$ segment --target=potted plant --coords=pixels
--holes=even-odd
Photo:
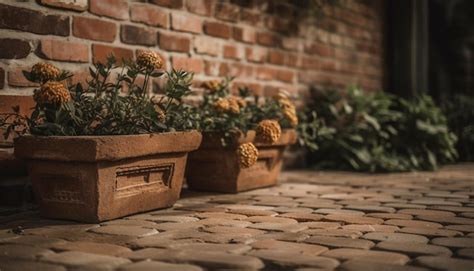
[[[227,79],[220,81],[211,81],[203,83],[204,91],[203,102],[194,109],[200,114],[199,128],[203,134],[203,141],[198,150],[190,153],[186,176],[188,186],[195,190],[233,193],[275,185],[282,167],[283,153],[286,148],[297,141],[298,137],[295,128],[299,125],[295,107],[286,95],[282,93],[275,97],[266,99],[257,96],[251,97],[249,88],[240,88],[238,96],[231,95],[229,86],[231,79]],[[306,126],[302,126],[306,135],[311,136]]]
[[[87,222],[98,222],[149,210],[171,206],[179,199],[188,152],[197,148],[201,140],[201,133],[189,129],[193,126],[188,117],[190,107],[182,103],[182,98],[190,93],[192,74],[182,71],[161,72],[162,60],[155,52],[140,52],[135,62],[124,61],[118,66],[114,56],[109,57],[106,64],[98,63],[90,70],[90,78],[85,89],[79,84],[68,88],[63,82],[72,75],[46,63],[38,63],[29,71],[24,72],[26,78],[41,85],[34,93],[35,107],[31,115],[27,117],[19,114],[11,114],[3,117],[3,125],[7,127],[7,133],[14,132],[21,135],[15,139],[15,155],[27,161],[32,184],[43,216],[51,218],[69,219]],[[153,78],[167,76],[163,97],[158,99],[147,93],[148,85]]]

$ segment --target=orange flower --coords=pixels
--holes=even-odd
[[[239,164],[241,168],[248,168],[252,166],[257,162],[258,156],[258,150],[253,143],[243,143],[237,148],[237,152]]]
[[[34,96],[34,100],[39,104],[50,104],[59,105],[63,103],[68,102],[71,98],[70,94],[67,88],[61,83],[53,81],[49,81],[42,85],[41,85],[40,89],[35,90]]]
[[[136,64],[140,67],[144,68],[149,71],[152,71],[157,69],[161,69],[163,66],[163,62],[160,56],[156,53],[152,51],[143,51],[138,54]]]
[[[266,143],[274,143],[278,141],[281,135],[281,128],[278,122],[279,121],[271,120],[262,120],[258,125],[256,129],[256,136],[257,140]]]
[[[31,73],[32,77],[37,80],[41,82],[44,82],[52,80],[56,80],[57,76],[58,78],[60,74],[61,73],[59,69],[53,65],[48,63],[40,62],[32,66]]]

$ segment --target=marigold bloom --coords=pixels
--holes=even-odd
[[[202,86],[203,87],[211,91],[212,92],[216,92],[221,87],[221,83],[219,81],[215,80],[211,80],[203,83]]]
[[[67,88],[61,83],[53,81],[49,81],[42,85],[41,85],[40,89],[35,90],[34,96],[34,100],[39,104],[50,104],[59,105],[63,103],[68,102],[71,98],[70,94]]]
[[[232,101],[233,101],[238,104],[239,107],[241,108],[246,106],[247,104],[247,103],[243,98],[236,96],[232,96],[228,99]]]
[[[271,120],[262,120],[258,125],[256,129],[256,134],[257,140],[266,143],[274,143],[278,141],[281,135],[281,128],[278,122],[279,121]]]
[[[39,62],[32,66],[31,73],[31,74],[34,79],[39,81],[43,83],[44,82],[52,80],[55,80],[60,74],[61,73],[59,69],[53,65],[49,63]]]
[[[227,99],[229,106],[229,107],[228,111],[233,113],[236,114],[240,113],[240,106],[236,98],[234,97],[229,97],[231,98]]]
[[[163,66],[163,62],[160,56],[156,53],[152,51],[143,51],[138,54],[136,64],[140,67],[150,71],[158,69],[161,69]]]
[[[241,168],[248,168],[252,166],[257,162],[258,156],[258,150],[253,143],[243,143],[237,148],[237,152],[239,164]]]
[[[283,112],[283,114],[284,118],[288,120],[288,121],[292,127],[296,127],[298,124],[299,123],[297,115],[295,110],[287,109],[286,108]]]
[[[219,112],[225,112],[229,110],[230,106],[229,101],[227,99],[219,98],[214,104],[214,108]]]
[[[164,110],[158,105],[155,105],[154,107],[155,111],[157,114],[158,120],[163,123],[165,122],[166,118],[166,114]]]

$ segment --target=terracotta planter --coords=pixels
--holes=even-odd
[[[284,130],[279,141],[273,144],[263,144],[255,142],[255,131],[249,131],[246,136],[235,140],[236,142],[224,148],[221,143],[221,135],[216,133],[204,133],[202,143],[199,149],[189,154],[188,166],[186,175],[187,179],[187,183],[190,188],[195,190],[206,191],[230,193],[235,193],[248,190],[275,185],[282,167],[283,153],[287,146],[296,142],[297,136],[295,130]],[[245,142],[253,142],[259,151],[258,159],[256,164],[249,168],[240,168],[236,151],[238,145]]]
[[[40,212],[44,217],[76,220],[87,222],[96,222],[113,219],[135,213],[172,206],[179,197],[182,185],[188,152],[196,149],[201,141],[201,134],[195,131],[170,133],[116,136],[43,137],[25,136],[15,140],[15,155],[26,160],[34,191],[40,206]]]

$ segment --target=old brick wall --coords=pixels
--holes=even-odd
[[[324,17],[308,18],[301,15],[305,8],[297,5],[303,1],[221,0],[152,0],[146,1],[106,0],[50,0],[24,1],[0,0],[0,100],[5,95],[31,95],[34,85],[26,81],[20,71],[39,61],[48,61],[77,74],[68,83],[83,82],[87,76],[87,68],[90,62],[104,60],[107,54],[112,53],[119,57],[133,58],[138,50],[147,49],[155,50],[164,57],[168,70],[172,67],[190,70],[196,73],[196,82],[226,76],[236,76],[235,85],[248,84],[257,94],[272,95],[282,88],[294,94],[303,93],[311,85],[320,85],[342,87],[356,83],[368,90],[383,89],[386,73],[384,51],[384,1],[343,0],[341,6],[326,8]],[[159,84],[154,84],[155,91]]]

